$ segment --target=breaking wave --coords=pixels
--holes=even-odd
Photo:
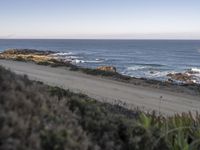
[[[61,52],[52,54],[54,56],[66,56],[73,55],[73,53],[71,52],[66,52],[64,53]]]
[[[198,73],[200,73],[200,68],[191,68],[191,71]]]
[[[127,67],[127,70],[131,71],[142,70],[150,67],[146,66],[130,66],[132,67]]]
[[[74,64],[87,63],[100,63],[104,61],[105,60],[101,59],[98,58],[94,60],[90,60],[84,59],[83,55],[79,54],[71,53],[73,52],[67,52],[63,53],[59,52],[61,53],[55,53],[50,55],[52,56],[56,59],[58,59],[66,62],[70,62]]]

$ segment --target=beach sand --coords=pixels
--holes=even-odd
[[[150,87],[152,86],[143,86],[130,84],[116,81],[109,79],[104,78],[97,76],[88,75],[80,72],[69,71],[66,67],[60,67],[54,68],[47,66],[35,65],[37,64],[23,62],[4,60],[0,60],[0,65],[18,74],[24,74],[28,75],[30,79],[43,82],[46,84],[53,86],[58,86],[65,89],[69,89],[75,92],[80,92],[98,100],[107,102],[112,103],[119,102],[123,105],[125,102],[124,106],[130,109],[133,108],[138,107],[143,110],[148,111],[154,110],[160,113],[167,115],[172,115],[176,113],[188,112],[191,111],[194,115],[198,111],[200,111],[200,95],[190,95],[185,93],[181,93]]]

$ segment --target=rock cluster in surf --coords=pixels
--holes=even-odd
[[[198,80],[196,74],[199,74],[199,72],[195,70],[188,70],[182,73],[171,73],[167,74],[167,77],[169,77],[169,81],[176,81],[188,84],[193,84],[197,82]]]

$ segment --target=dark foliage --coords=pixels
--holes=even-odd
[[[52,64],[46,61],[41,61],[36,63],[38,65],[42,65],[47,66]]]
[[[190,114],[179,115],[172,117],[165,118],[154,114],[145,114],[138,110],[128,110],[117,104],[113,105],[96,101],[83,94],[78,94],[56,87],[49,87],[40,82],[34,82],[29,80],[27,76],[18,76],[0,67],[0,149],[11,150],[17,149],[22,150],[35,150],[39,149],[50,150],[131,150],[166,150],[170,149],[179,150],[190,148],[191,149],[199,149],[200,128],[199,130],[200,119],[199,115],[195,118]],[[188,128],[182,128],[186,126]]]
[[[25,60],[20,56],[18,56],[13,60],[17,61],[21,61],[25,62]]]
[[[4,69],[0,68],[0,149],[10,150],[14,149],[25,150],[32,149],[34,150],[38,149],[53,150],[76,149],[87,149],[91,147],[90,141],[86,134],[82,129],[77,120],[77,116],[70,111],[67,106],[67,99],[59,99],[56,97],[50,96],[48,89],[48,87],[40,83],[33,82],[28,79],[27,76],[19,76],[15,75]]]

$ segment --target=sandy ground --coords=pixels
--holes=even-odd
[[[80,92],[85,94],[100,101],[106,101],[112,103],[119,100],[126,103],[126,107],[131,108],[139,107],[141,109],[148,111],[156,110],[156,111],[167,115],[171,115],[175,113],[179,113],[191,111],[193,113],[200,110],[200,97],[196,96],[188,95],[183,93],[179,93],[167,91],[150,87],[145,87],[128,84],[107,79],[95,76],[88,75],[78,72],[70,71],[63,67],[57,68],[52,68],[52,67],[36,65],[31,63],[20,62],[4,60],[0,60],[0,65],[13,71],[18,74],[24,74],[28,75],[30,79],[34,80],[41,81],[49,85],[57,86],[61,87],[65,89],[69,89],[75,92]]]

